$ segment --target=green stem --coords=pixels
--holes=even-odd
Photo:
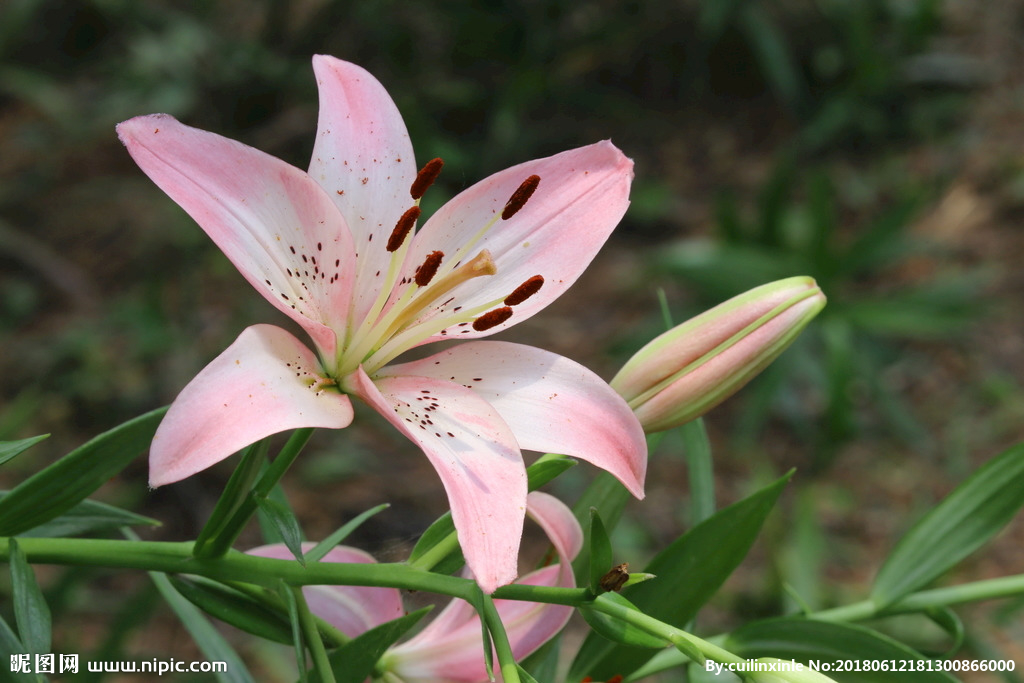
[[[972,582],[953,586],[915,592],[882,610],[878,610],[874,603],[869,600],[808,614],[808,618],[819,620],[849,622],[896,614],[921,611],[969,602],[1009,597],[1024,594],[1024,574]]]
[[[442,594],[469,600],[476,585],[472,580],[436,574],[412,568],[402,563],[380,563],[374,564],[318,562],[302,566],[296,561],[265,558],[232,551],[219,558],[196,558],[192,556],[192,542],[139,542],[103,539],[19,538],[19,545],[31,563],[146,570],[199,575],[223,582],[243,580],[247,582],[274,588],[280,578],[290,585],[343,585],[384,586]],[[7,538],[0,538],[0,560],[8,560]]]
[[[316,671],[323,683],[335,683],[333,672],[316,623],[303,594],[301,587],[293,586],[291,588],[297,608],[299,623],[304,635],[307,647],[313,660]]]
[[[480,602],[480,614],[490,634],[498,659],[503,680],[507,683],[521,683],[513,651],[503,624],[492,598],[487,595],[482,595]]]
[[[593,610],[602,612],[639,628],[668,642],[680,640],[685,640],[702,653],[706,658],[723,663],[742,663],[744,659],[714,644],[645,614],[635,609],[611,600],[595,600],[590,606]]]

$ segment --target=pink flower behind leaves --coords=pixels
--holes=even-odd
[[[251,326],[182,390],[158,430],[150,453],[150,482],[155,487],[188,477],[267,435],[300,427],[345,428],[353,419],[352,394],[370,405],[424,451],[442,479],[467,562],[487,592],[514,579],[526,499],[526,480],[521,449],[556,452],[584,459],[614,474],[635,496],[642,496],[647,453],[642,431],[625,402],[594,374],[572,361],[529,346],[491,342],[470,342],[411,363],[391,364],[406,350],[435,340],[483,338],[535,314],[567,289],[584,270],[626,210],[633,164],[607,141],[504,169],[458,194],[416,231],[420,198],[441,168],[435,159],[418,172],[402,118],[381,84],[360,67],[322,55],[312,61],[320,90],[320,119],[309,173],[238,142],[189,127],[166,115],[141,116],[118,125],[119,136],[143,171],[194,218],[257,291],[310,334],[315,351],[276,325]]]
[[[409,640],[392,647],[381,659],[379,668],[387,673],[386,680],[404,683],[482,683],[487,680],[483,651],[480,619],[472,607],[460,600],[453,600],[431,620],[423,630]],[[397,589],[338,586],[307,586],[303,591],[312,612],[351,637],[401,616],[401,596]],[[558,555],[559,563],[543,567],[522,577],[517,583],[542,586],[575,587],[571,564],[583,545],[583,533],[571,510],[554,497],[542,492],[531,492],[528,497],[528,515],[546,531]],[[572,607],[510,600],[495,600],[495,605],[510,641],[515,658],[520,661],[560,632],[572,615]],[[360,550],[338,546],[321,561],[348,562],[374,561]],[[249,550],[251,554],[290,560],[293,556],[282,544]]]

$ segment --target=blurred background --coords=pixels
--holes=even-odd
[[[664,328],[659,292],[676,323],[754,285],[793,275],[814,275],[830,299],[827,309],[769,371],[706,419],[714,447],[718,501],[724,506],[795,466],[798,473],[751,556],[700,617],[699,630],[709,633],[793,608],[787,584],[813,609],[861,599],[885,553],[911,523],[983,461],[1024,438],[1024,325],[1021,321],[1024,186],[1024,2],[1012,0],[750,0],[457,2],[231,0],[187,3],[157,0],[3,0],[0,20],[0,441],[52,432],[50,439],[0,469],[4,489],[98,433],[171,400],[190,378],[251,323],[290,324],[250,288],[196,225],[139,171],[115,137],[114,124],[138,114],[164,112],[306,167],[316,130],[317,96],[309,57],[322,52],[361,64],[385,84],[404,115],[420,162],[440,155],[446,170],[424,201],[427,212],[472,183],[506,166],[608,137],[637,162],[631,211],[581,282],[552,307],[502,336],[571,356],[609,379],[626,358]],[[363,509],[391,502],[351,540],[385,559],[399,559],[446,504],[435,474],[416,449],[363,410],[351,430],[317,434],[284,485],[309,537],[318,540]],[[188,638],[168,613],[142,609],[156,600],[144,577],[53,569],[45,573],[52,609],[70,614],[57,628],[60,651],[187,657]],[[616,536],[617,559],[637,566],[688,527],[687,476],[679,438],[669,434],[652,456],[647,501],[633,507]],[[147,489],[144,457],[99,496],[161,520],[146,538],[183,541],[198,533],[235,461],[155,492]],[[968,609],[967,654],[1024,660],[1020,603]],[[951,579],[971,580],[1024,571],[1024,525],[1019,520]],[[236,634],[242,653],[272,681],[292,655],[252,649]],[[595,472],[580,466],[556,490],[571,500]],[[113,623],[109,637],[78,630],[75,621]],[[941,648],[944,635],[917,633],[923,644]]]

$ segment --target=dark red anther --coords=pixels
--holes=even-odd
[[[514,306],[521,303],[539,291],[544,283],[544,278],[540,275],[535,275],[525,281],[510,294],[509,296],[505,298],[503,303],[507,306]]]
[[[439,251],[432,251],[426,258],[423,263],[417,270],[415,274],[414,281],[418,286],[423,287],[427,285],[435,276],[444,256],[443,252]]]
[[[386,248],[388,252],[394,252],[403,244],[407,236],[412,229],[421,212],[419,206],[414,206],[406,210],[399,219],[388,241]]]
[[[492,310],[484,314],[475,320],[472,326],[475,331],[484,331],[493,328],[509,319],[513,313],[512,309],[506,306]]]
[[[521,210],[537,188],[540,181],[540,177],[536,175],[531,175],[522,183],[512,195],[506,204],[501,215],[502,220],[507,220],[520,210]]]
[[[437,178],[441,171],[444,163],[440,158],[435,158],[425,164],[423,168],[419,171],[410,189],[411,197],[415,200],[420,199]]]

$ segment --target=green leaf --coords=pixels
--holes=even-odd
[[[282,541],[304,568],[306,563],[302,550],[302,533],[298,521],[289,507],[269,498],[257,498],[256,500],[259,511],[266,516],[272,526],[280,536]]]
[[[263,439],[245,449],[238,465],[229,479],[214,509],[195,542],[193,553],[198,558],[221,556],[231,546],[241,529],[229,527],[229,523],[249,498],[255,481],[266,461],[269,440]]]
[[[700,665],[704,665],[706,661],[706,657],[692,641],[680,635],[675,635],[669,639],[673,646],[681,653],[693,662]]]
[[[948,648],[943,652],[933,653],[939,657],[952,657],[960,650],[964,643],[965,637],[965,631],[963,623],[958,614],[948,607],[929,609],[922,614],[938,626],[950,636],[952,641]]]
[[[52,520],[21,534],[24,537],[68,537],[121,527],[142,525],[157,526],[162,524],[157,520],[100,502],[87,499],[76,505],[67,512]],[[0,500],[5,496],[7,492],[0,492]]]
[[[361,683],[371,675],[378,661],[388,648],[396,642],[420,621],[433,607],[429,606],[371,629],[330,654],[329,658],[337,683]],[[318,677],[313,677],[314,683],[318,681]]]
[[[566,471],[577,465],[578,461],[567,456],[555,454],[545,454],[527,468],[528,490],[535,491]]]
[[[601,578],[612,569],[612,548],[610,540],[596,508],[591,508],[591,518],[589,542],[590,546],[590,591],[596,595],[605,591],[601,586]]]
[[[49,437],[49,433],[25,439],[14,441],[6,441],[0,442],[0,466],[31,447],[37,443]]]
[[[775,482],[750,496],[721,510],[683,535],[655,557],[643,572],[655,574],[656,578],[625,589],[623,594],[649,616],[681,628],[688,623],[743,560],[791,475],[787,473]],[[570,680],[577,680],[589,675],[596,680],[604,680],[616,674],[628,675],[650,658],[653,652],[620,645],[609,648],[607,642],[595,636],[589,636],[581,647],[572,666]]]
[[[443,540],[447,539],[450,535],[455,533],[455,528],[450,511],[440,517],[425,530],[411,552],[407,562],[412,563],[421,557]]]
[[[45,523],[68,511],[121,471],[147,448],[166,409],[161,408],[129,421],[98,436],[14,488],[0,502],[0,536],[13,536]]]
[[[227,672],[214,672],[215,679],[222,683],[255,683],[240,657],[228,643],[204,616],[199,609],[177,592],[166,574],[158,572],[148,572],[151,578],[166,601],[190,634],[206,660],[226,662]]]
[[[29,653],[6,621],[0,616],[0,662],[11,662],[12,656],[22,656]],[[0,669],[4,676],[0,680],[30,683],[38,683],[44,680],[42,676],[19,672],[15,674],[10,668]],[[34,670],[31,664],[28,670]],[[33,661],[30,656],[30,663]]]
[[[634,625],[586,605],[579,606],[580,613],[596,634],[607,640],[637,648],[661,649],[671,644],[664,639],[656,636]],[[600,595],[593,601],[596,605],[601,602],[613,602],[633,610],[640,612],[638,608],[619,593],[609,592]],[[575,678],[570,674],[570,680]],[[609,643],[605,642],[606,648]]]
[[[332,549],[338,545],[369,518],[388,508],[389,504],[385,503],[363,512],[348,522],[303,555],[307,562],[316,562],[320,560]]]
[[[573,563],[574,571],[578,584],[590,584],[590,521],[591,509],[597,510],[605,527],[612,530],[616,527],[627,502],[631,499],[631,495],[620,482],[611,475],[602,471],[592,481],[573,507],[574,514],[585,531],[585,546]]]
[[[518,664],[516,666],[520,679],[520,683],[538,683],[537,679],[535,678]]]
[[[292,635],[290,623],[280,614],[262,605],[245,594],[213,581],[196,577],[187,580],[171,575],[169,579],[176,591],[207,614],[244,631],[268,640],[288,645],[292,643]]]
[[[1008,523],[1024,504],[1024,444],[1018,444],[986,463],[918,522],[897,544],[879,571],[872,590],[871,598],[881,610],[932,581],[983,545]]]
[[[292,645],[298,671],[300,683],[307,683],[309,676],[306,666],[306,657],[304,636],[300,620],[298,603],[295,595],[287,584],[283,580],[279,580],[277,591],[286,604],[290,621],[291,629],[289,643]],[[314,669],[313,674],[317,674]]]
[[[27,652],[35,654],[45,654],[51,651],[51,617],[49,608],[35,578],[33,570],[14,538],[10,538],[8,542],[10,555],[9,561],[12,586],[15,618],[19,634]]]
[[[884,662],[894,660],[898,663],[911,660],[925,660],[916,651],[880,633],[861,626],[804,619],[779,618],[750,623],[730,634],[725,645],[725,649],[747,658],[767,656],[804,662],[817,661],[833,664],[839,660]],[[901,683],[955,683],[956,679],[944,672],[932,671],[901,671],[895,672],[873,671],[821,671],[839,683],[885,683],[889,681]]]

